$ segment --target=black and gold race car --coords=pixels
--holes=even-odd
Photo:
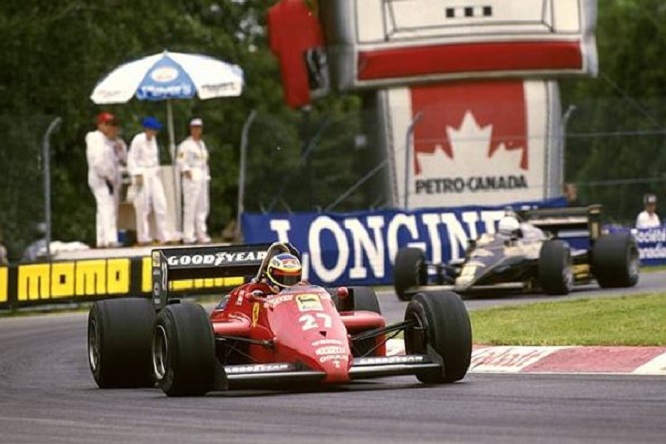
[[[601,224],[601,205],[594,205],[586,207],[535,209],[516,212],[508,211],[499,222],[497,232],[484,234],[470,242],[463,259],[442,264],[429,263],[423,250],[416,248],[404,248],[399,250],[394,263],[394,287],[399,300],[410,300],[413,295],[427,287],[438,286],[442,289],[449,289],[466,296],[485,293],[495,294],[506,292],[543,292],[549,295],[564,295],[569,293],[574,285],[586,284],[595,280],[603,288],[635,286],[639,277],[639,257],[637,245],[631,233],[603,234]]]

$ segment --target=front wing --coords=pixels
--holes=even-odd
[[[325,372],[313,371],[295,363],[270,363],[266,364],[245,364],[220,366],[216,386],[216,390],[226,390],[242,388],[254,385],[278,385],[288,383],[313,383],[322,382],[326,376]],[[349,373],[350,380],[367,379],[372,378],[415,374],[420,371],[430,369],[441,368],[441,364],[433,361],[428,355],[401,355],[403,356],[358,357],[353,360]]]

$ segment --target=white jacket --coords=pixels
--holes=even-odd
[[[133,139],[130,145],[130,149],[128,155],[128,171],[131,176],[144,176],[144,178],[155,176],[158,174],[160,165],[159,160],[159,155],[158,146],[155,137],[148,141],[145,131],[136,135]]]
[[[88,183],[93,188],[102,186],[106,186],[106,181],[116,182],[118,175],[118,162],[111,146],[108,140],[104,134],[98,130],[87,133],[86,138],[86,154],[88,165]]]
[[[189,137],[178,146],[177,163],[181,173],[190,171],[193,181],[206,180],[210,180],[208,161],[209,153],[203,140],[196,141]]]

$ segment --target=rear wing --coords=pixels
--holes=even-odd
[[[169,293],[169,283],[177,280],[234,277],[254,277],[261,266],[271,244],[256,244],[254,245],[226,246],[203,246],[156,249],[151,252],[152,266],[152,296],[156,307],[161,308],[167,304]]]
[[[563,239],[572,238],[589,237],[591,243],[601,236],[601,205],[592,205],[585,207],[541,208],[543,209],[523,210],[517,213],[525,221],[549,233],[554,237]]]

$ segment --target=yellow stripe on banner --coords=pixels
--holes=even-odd
[[[8,301],[8,267],[0,267],[0,303],[4,303]]]
[[[109,259],[107,263],[107,290],[108,294],[127,294],[130,292],[131,278],[131,260],[127,258],[119,258],[115,259]]]
[[[18,285],[17,298],[19,302],[30,300],[48,299],[50,296],[50,264],[33,264],[29,265],[20,265],[18,268]]]
[[[147,293],[152,293],[152,261],[151,257],[145,257],[142,259],[141,284],[141,288],[142,292]]]
[[[75,265],[73,262],[61,263],[57,262],[52,264],[51,271],[51,297],[56,298],[65,298],[74,296],[75,280]]]
[[[215,278],[197,279],[179,280],[171,281],[169,284],[169,291],[181,291],[193,289],[219,289],[233,287],[243,284],[246,280],[242,277],[227,277],[225,278]]]
[[[228,278],[223,278],[223,282],[220,286],[227,287],[234,287],[239,286],[245,283],[245,279],[242,277],[226,277]]]
[[[76,262],[76,296],[89,295],[99,295],[106,294],[106,260],[86,260]]]

